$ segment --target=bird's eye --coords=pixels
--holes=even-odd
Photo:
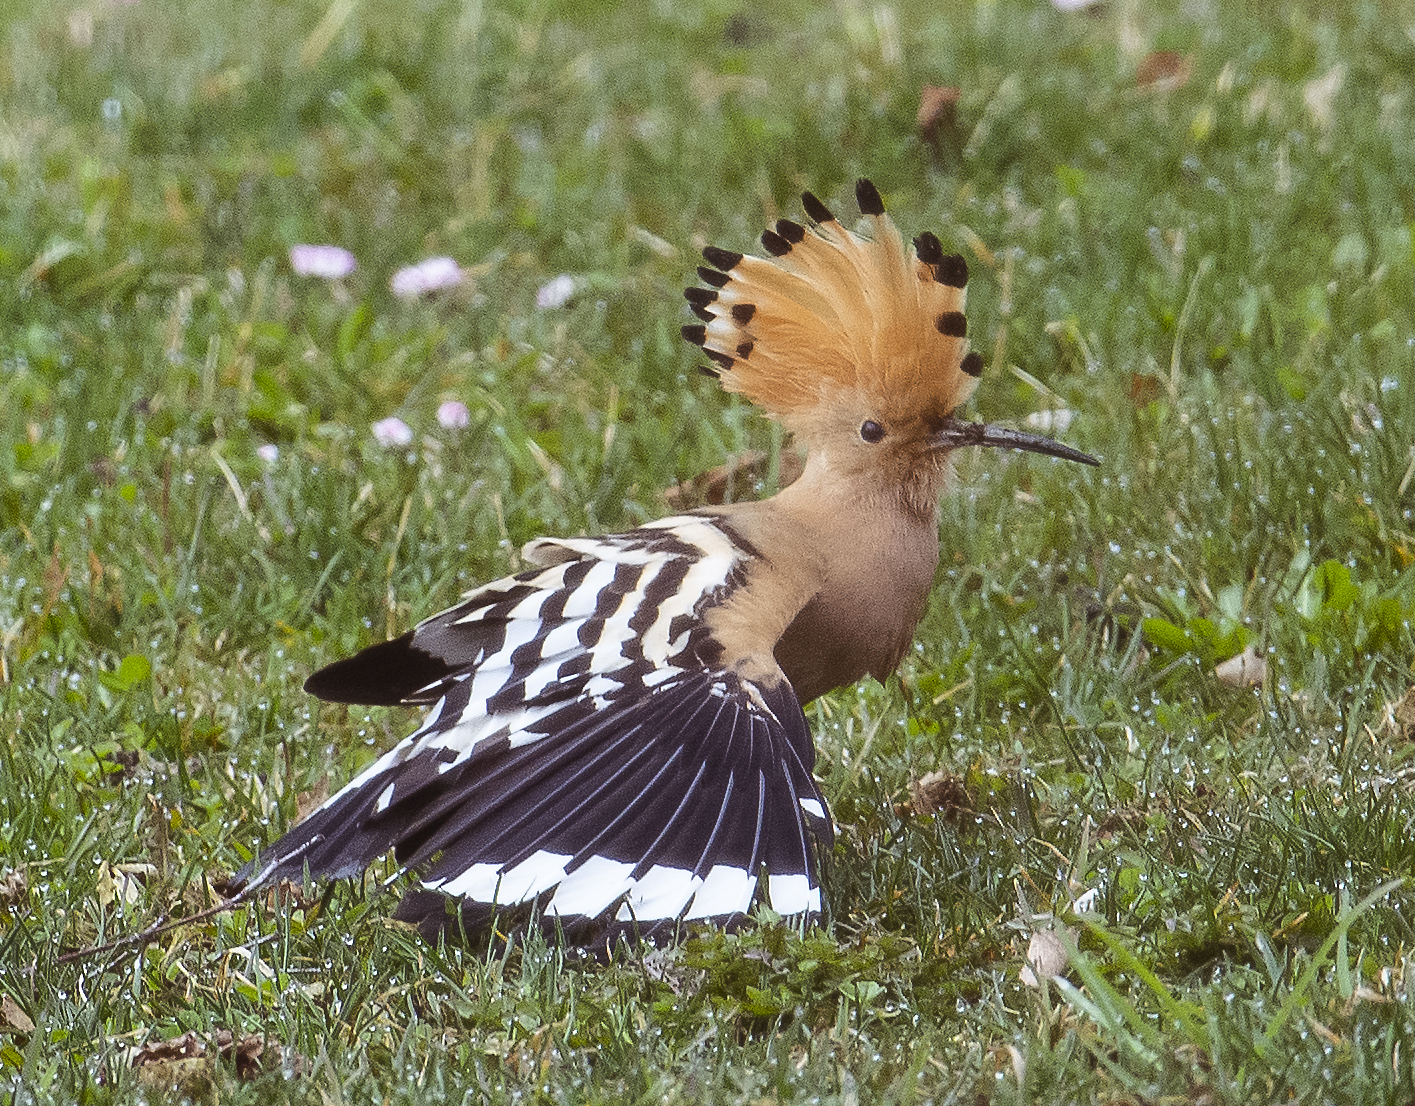
[[[873,420],[867,420],[862,423],[859,431],[860,437],[865,441],[872,444],[880,442],[885,436],[885,428],[879,423]]]

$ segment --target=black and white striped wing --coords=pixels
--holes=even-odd
[[[541,540],[526,550],[542,567],[484,586],[406,635],[322,670],[306,686],[321,697],[350,702],[429,702],[423,724],[270,850],[317,875],[352,876],[392,847],[402,865],[420,868],[426,889],[406,896],[398,915],[437,927],[445,923],[447,898],[459,899],[466,921],[480,925],[496,911],[534,903],[572,933],[627,925],[652,931],[686,920],[728,921],[746,913],[758,892],[782,915],[819,912],[814,841],[831,833],[825,805],[812,776],[814,749],[803,713],[787,683],[761,688],[700,661],[717,654],[700,614],[739,585],[747,557],[718,518],[683,515],[609,538]]]

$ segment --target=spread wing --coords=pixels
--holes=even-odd
[[[539,568],[484,586],[410,632],[315,673],[306,687],[321,697],[347,702],[429,704],[423,724],[268,851],[292,870],[339,877],[356,874],[392,847],[400,864],[419,869],[425,890],[406,895],[398,914],[434,930],[446,923],[448,900],[459,903],[465,922],[481,926],[498,910],[534,905],[570,933],[594,937],[619,926],[657,932],[697,918],[727,923],[745,914],[760,891],[780,914],[817,913],[820,902],[814,847],[831,833],[825,804],[812,776],[814,749],[803,713],[788,683],[760,687],[710,663],[721,653],[700,616],[740,586],[750,557],[720,518],[680,516],[607,538],[540,540],[526,549]]]

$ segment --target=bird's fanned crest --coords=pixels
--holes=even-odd
[[[810,227],[783,218],[761,236],[768,259],[708,247],[703,254],[712,267],[698,269],[707,288],[691,288],[684,294],[703,323],[684,328],[684,337],[703,348],[725,388],[746,397],[786,423],[819,407],[832,391],[847,389],[885,397],[903,410],[953,410],[971,395],[982,361],[968,350],[964,309],[968,269],[962,256],[945,254],[936,236],[926,232],[906,248],[873,183],[861,179],[855,192],[868,237],[847,229],[827,206],[808,191],[802,198]]]

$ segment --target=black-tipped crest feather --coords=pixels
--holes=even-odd
[[[871,216],[881,216],[886,212],[881,195],[875,185],[867,179],[861,178],[856,185],[856,193],[857,203],[862,215]]]
[[[819,198],[807,191],[801,199],[812,228],[783,217],[760,235],[766,259],[708,246],[702,254],[714,267],[709,283],[720,292],[710,301],[706,290],[697,298],[706,329],[685,331],[688,340],[701,345],[717,365],[737,370],[722,383],[787,421],[815,407],[833,389],[879,396],[896,411],[953,410],[965,400],[973,387],[971,360],[964,367],[967,328],[962,309],[968,268],[960,255],[945,255],[936,235],[920,233],[910,251],[887,214],[878,188],[863,179],[855,187],[855,201],[872,226],[863,236],[845,228]]]
[[[802,192],[801,197],[803,208],[808,216],[816,223],[827,223],[836,221],[836,217],[827,206],[810,191]]]
[[[713,246],[706,246],[702,252],[704,257],[711,265],[725,273],[731,272],[743,259],[744,255],[740,253],[726,250]]]

